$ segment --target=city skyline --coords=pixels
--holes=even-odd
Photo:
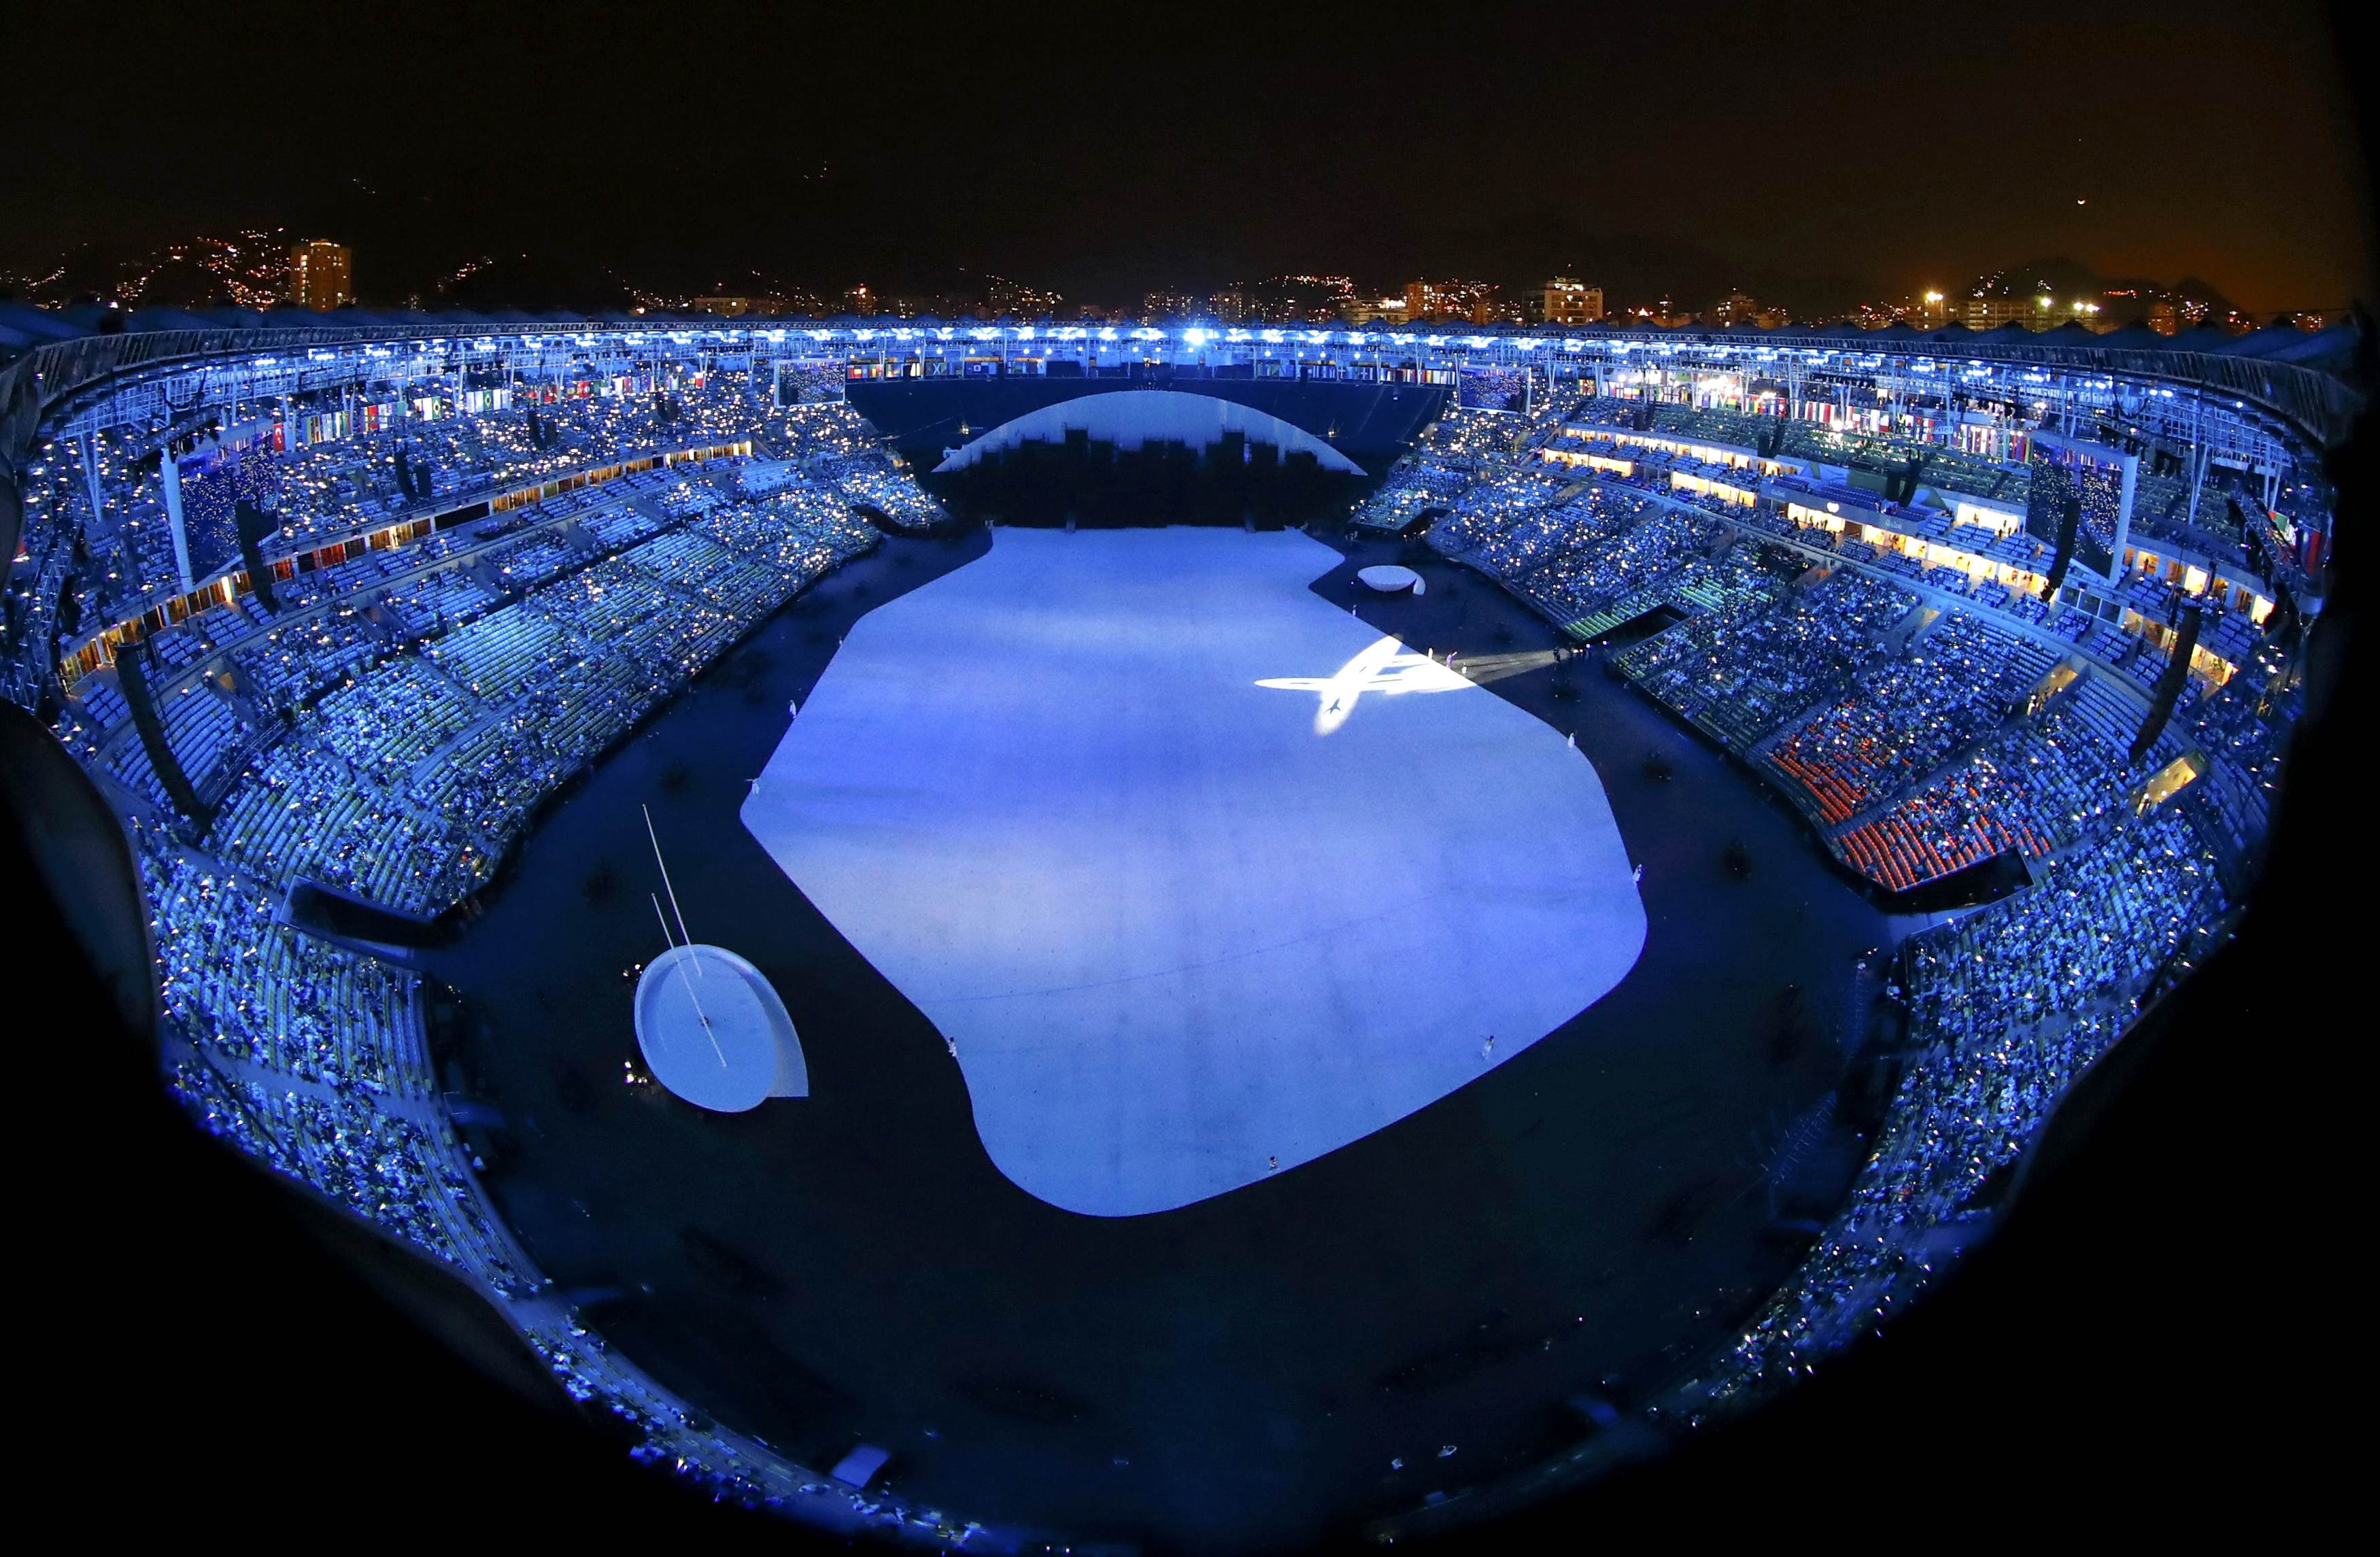
[[[1037,288],[1125,307],[1153,289],[1199,293],[1273,274],[1344,272],[1390,284],[1425,275],[1482,276],[1509,289],[1573,274],[1621,298],[1671,296],[1696,307],[1737,289],[1809,316],[1937,287],[2029,257],[2063,255],[2107,277],[2202,278],[2248,312],[2337,308],[2367,290],[2373,246],[2334,44],[2316,6],[2168,7],[2154,31],[2074,7],[2014,27],[1998,12],[1958,16],[1912,39],[1889,12],[1852,5],[1779,34],[1743,6],[1697,13],[1692,31],[1664,17],[1500,13],[1417,43],[1292,19],[1196,36],[1124,22],[980,36],[922,14],[913,36],[838,32],[832,20],[745,21],[739,48],[681,78],[665,58],[640,59],[639,95],[664,109],[448,125],[429,115],[419,134],[291,133],[288,103],[175,89],[186,64],[172,26],[112,31],[104,42],[118,103],[104,117],[42,101],[64,79],[32,81],[0,267],[21,276],[80,249],[131,253],[192,231],[255,226],[335,237],[358,254],[357,291],[382,302],[419,294],[479,258],[528,255],[550,277],[692,295],[751,274],[826,291],[863,279],[882,295],[950,291],[961,274],[1026,277]],[[431,12],[375,36],[390,65],[420,73],[522,37]],[[643,30],[622,15],[612,36],[534,38],[551,79],[601,78],[601,52]],[[280,26],[243,43],[260,78],[306,79],[324,40]],[[64,54],[102,45],[67,18],[49,20]],[[883,62],[871,68],[815,69],[819,57]],[[1775,93],[1742,93],[1747,63]]]
[[[2071,258],[2042,258],[1830,307],[1728,285],[1708,297],[1684,286],[1609,287],[1594,279],[1558,274],[1514,285],[1445,274],[1398,279],[1332,273],[1266,275],[1207,289],[1157,286],[1132,298],[1077,297],[996,273],[959,271],[953,285],[922,290],[874,286],[865,280],[806,286],[755,270],[695,287],[658,288],[612,272],[560,277],[534,255],[470,257],[410,292],[355,282],[349,245],[278,227],[182,236],[132,257],[81,253],[46,268],[0,269],[0,296],[52,309],[95,303],[129,309],[237,307],[508,308],[692,312],[776,317],[872,316],[981,318],[1214,319],[1223,322],[1402,324],[1436,322],[1500,324],[1624,322],[1778,327],[1830,323],[2054,327],[2070,321],[2102,331],[2137,322],[2167,333],[2207,322],[2240,329],[2291,319],[2313,327],[2342,316],[2344,305],[2249,310],[2204,277],[2102,276]],[[335,256],[335,281],[309,287],[304,259],[310,254]]]

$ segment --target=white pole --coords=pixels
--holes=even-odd
[[[708,1039],[711,1043],[723,1069],[727,1064],[723,1053],[705,1013],[700,1006],[698,999],[691,982],[686,980],[684,970],[684,963],[680,962],[676,967],[676,970]],[[665,941],[670,936],[667,918],[663,916],[657,897],[651,897],[652,902],[664,931]],[[698,959],[698,973],[701,969]]]
[[[640,806],[664,883],[671,899],[671,907],[677,919],[680,937],[686,943],[691,945],[691,938],[685,926],[682,912],[674,891],[650,819],[649,807]]]

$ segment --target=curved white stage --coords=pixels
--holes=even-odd
[[[645,967],[633,1002],[638,1046],[654,1078],[674,1095],[710,1111],[746,1113],[770,1098],[808,1096],[807,1065],[790,1016],[773,988],[750,962],[721,947],[698,943],[673,947]]]
[[[1426,584],[1419,574],[1411,568],[1395,565],[1377,565],[1361,568],[1357,574],[1358,580],[1373,591],[1383,593],[1411,592],[1419,595],[1426,593]]]
[[[747,826],[821,912],[953,1041],[988,1155],[1015,1184],[1053,1205],[1099,1216],[1165,1211],[1291,1170],[1433,1103],[1519,1052],[1606,993],[1634,966],[1647,926],[1628,857],[1593,765],[1559,733],[1312,591],[1340,554],[1302,534],[1181,528],[1088,532],[1001,529],[988,555],[861,618],[815,687],[741,812]]]
[[[948,456],[935,468],[936,475],[966,468],[990,454],[1010,450],[1026,442],[1062,443],[1069,430],[1079,430],[1124,450],[1137,450],[1151,443],[1175,443],[1203,449],[1220,443],[1226,432],[1238,432],[1250,443],[1276,445],[1284,456],[1295,453],[1311,454],[1325,470],[1361,476],[1363,468],[1316,435],[1268,413],[1219,396],[1168,390],[1135,390],[1089,395],[1060,402],[994,427]]]

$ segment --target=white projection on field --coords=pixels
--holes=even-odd
[[[1395,638],[1387,637],[1371,645],[1328,677],[1281,677],[1260,679],[1256,685],[1269,688],[1316,692],[1319,700],[1314,720],[1315,734],[1328,736],[1343,725],[1364,693],[1386,696],[1402,693],[1459,690],[1470,685],[1449,665],[1441,665],[1431,656],[1409,652]]]
[[[1646,920],[1605,793],[1587,758],[1529,715],[1310,592],[1337,554],[1303,535],[1188,528],[1111,531],[1001,530],[990,554],[863,617],[805,702],[741,813],[746,825],[799,888],[952,1041],[989,1157],[1017,1186],[1059,1208],[1108,1217],[1165,1211],[1288,1172],[1433,1103],[1526,1048],[1615,987],[1639,956]]]

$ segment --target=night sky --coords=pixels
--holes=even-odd
[[[1294,269],[1349,273],[1372,285],[1427,271],[1525,285],[1559,269],[1607,284],[1616,303],[1669,292],[1694,305],[1733,285],[1807,310],[1963,283],[1978,272],[2066,256],[2109,276],[2204,277],[2246,310],[2337,306],[2370,289],[2365,182],[2328,13],[2305,0],[2182,4],[2149,6],[1675,6],[1348,9],[1324,18],[1297,8],[864,6],[710,13],[698,7],[504,6],[499,20],[427,6],[50,7],[33,26],[11,21],[7,155],[0,168],[0,267],[32,270],[82,244],[123,255],[184,234],[257,223],[349,241],[368,302],[423,290],[473,255],[519,256],[556,274],[615,274],[659,291],[783,285],[964,291],[989,271],[1110,303]]]

